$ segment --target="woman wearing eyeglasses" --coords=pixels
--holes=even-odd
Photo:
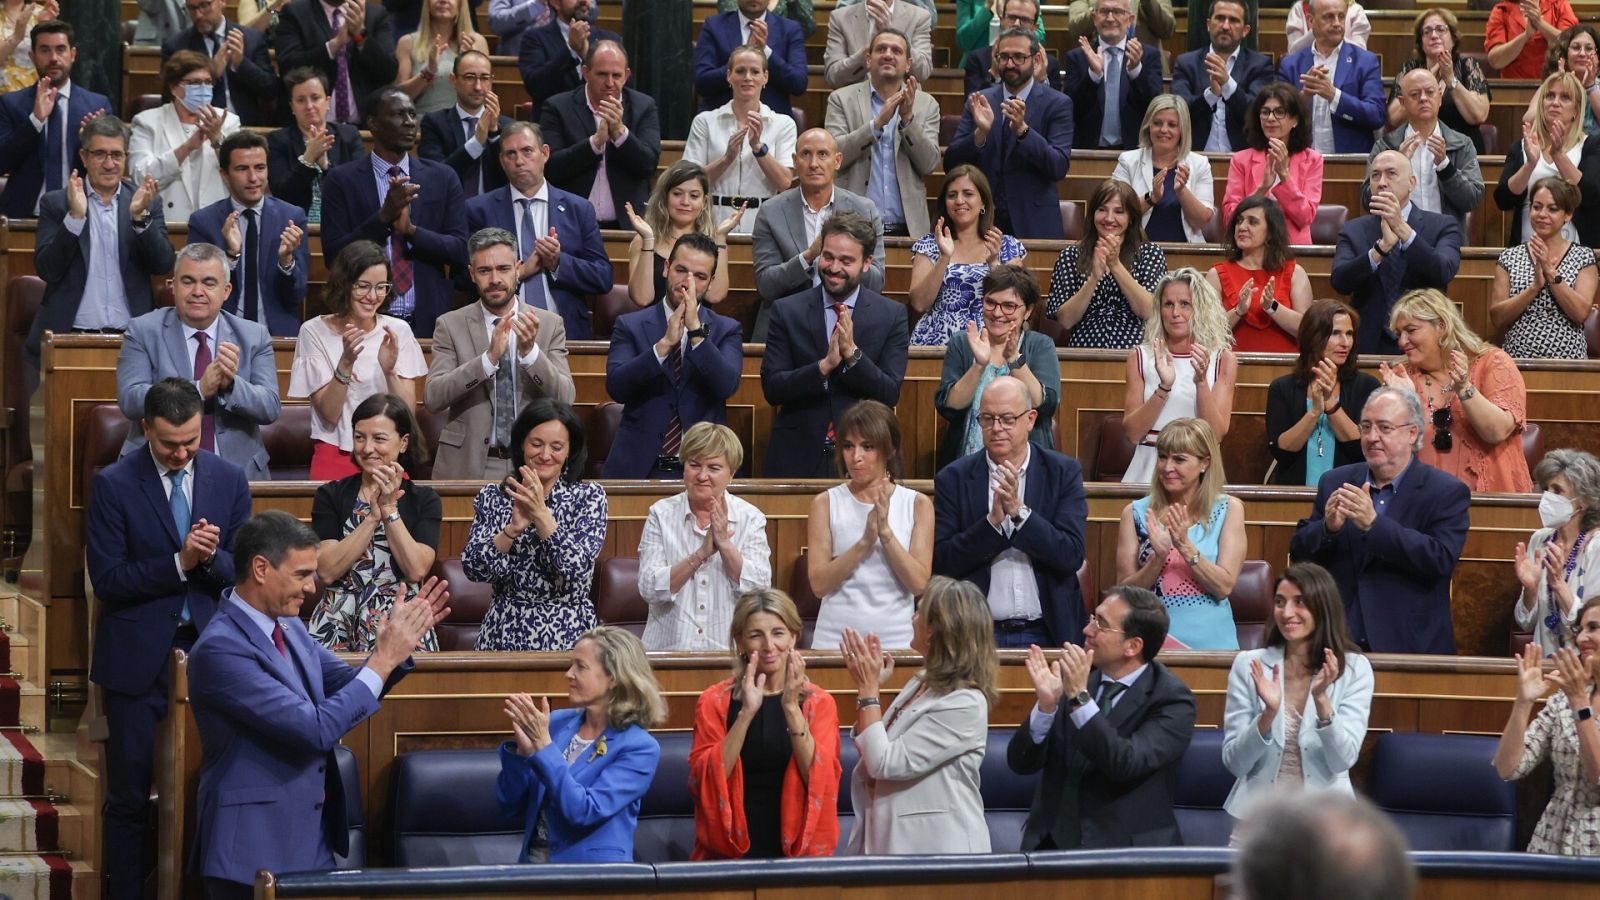
[[[1484,140],[1480,126],[1487,120],[1491,106],[1491,92],[1482,66],[1477,59],[1462,54],[1459,22],[1455,14],[1447,9],[1430,9],[1419,13],[1414,23],[1415,52],[1402,63],[1390,90],[1388,112],[1389,128],[1397,128],[1405,123],[1405,114],[1399,99],[1400,79],[1413,69],[1427,68],[1443,88],[1438,117],[1448,127],[1470,139],[1477,153],[1484,154]]]
[[[938,467],[983,447],[981,424],[978,417],[979,401],[985,388],[995,378],[1008,374],[1020,380],[1028,391],[1030,406],[1039,413],[1027,438],[1031,444],[1053,450],[1052,420],[1060,398],[1060,369],[1054,341],[1026,326],[1041,297],[1032,273],[1020,265],[1004,264],[991,267],[982,282],[982,327],[970,322],[962,334],[953,337],[945,352],[940,385],[935,398],[936,411],[950,423],[938,454]]]
[[[1304,111],[1299,92],[1286,83],[1277,82],[1264,86],[1251,104],[1245,120],[1245,131],[1249,147],[1232,156],[1221,213],[1223,222],[1232,222],[1235,210],[1247,196],[1270,196],[1278,202],[1286,218],[1290,243],[1297,245],[1311,245],[1310,229],[1322,196],[1324,160],[1320,152],[1311,146],[1312,132],[1310,117]]]
[[[1600,595],[1600,523],[1600,460],[1589,452],[1561,448],[1548,453],[1534,468],[1534,477],[1542,493],[1538,509],[1542,526],[1524,543],[1516,544],[1515,570],[1522,589],[1513,613],[1520,630],[1531,631],[1546,656],[1572,644],[1570,629],[1576,625],[1578,609],[1586,600]]]
[[[1577,78],[1585,93],[1588,108],[1583,121],[1584,132],[1588,135],[1600,134],[1600,122],[1596,115],[1597,100],[1600,100],[1600,78],[1600,32],[1592,25],[1580,23],[1564,29],[1555,45],[1547,55],[1545,65],[1540,77],[1546,79],[1559,72],[1570,72]],[[1524,125],[1532,125],[1539,108],[1534,98],[1530,98],[1529,106],[1523,117]]]
[[[173,100],[159,107],[133,116],[128,148],[128,168],[135,185],[149,175],[159,182],[164,215],[168,225],[187,223],[190,214],[228,196],[216,153],[224,138],[241,127],[237,114],[212,105],[214,84],[210,58],[198,52],[182,50],[173,53],[161,67],[163,86]]]
[[[1473,491],[1530,493],[1532,484],[1521,440],[1526,414],[1526,390],[1523,377],[1510,356],[1473,333],[1445,294],[1432,288],[1409,292],[1393,306],[1389,323],[1406,358],[1402,364],[1380,366],[1380,379],[1389,386],[1415,390],[1429,414],[1426,440],[1418,456],[1424,463],[1456,476]]]
[[[391,288],[389,258],[375,242],[357,241],[346,246],[333,261],[324,295],[330,314],[309,319],[300,328],[291,369],[288,396],[292,399],[309,399],[313,413],[310,427],[314,447],[309,475],[312,481],[332,481],[361,473],[350,456],[353,445],[351,415],[365,398],[386,392],[400,397],[409,408],[415,405],[416,381],[428,372],[421,349],[407,322],[378,312],[388,300]]]

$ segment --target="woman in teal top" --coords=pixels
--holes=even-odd
[[[990,26],[995,14],[992,6],[993,0],[955,0],[956,14],[956,39],[963,56],[975,49],[989,46],[991,42],[990,33]],[[1037,36],[1042,44],[1046,36],[1041,12],[1037,18]]]
[[[1225,478],[1219,444],[1210,426],[1202,419],[1180,418],[1166,424],[1156,439],[1157,462],[1150,494],[1125,507],[1121,517],[1117,555],[1118,582],[1151,589],[1164,599],[1170,619],[1169,636],[1192,649],[1223,650],[1239,648],[1229,597],[1238,576],[1246,550],[1242,502],[1223,493]]]

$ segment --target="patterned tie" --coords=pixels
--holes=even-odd
[[[516,375],[512,361],[512,353],[509,344],[506,350],[500,357],[495,377],[494,392],[494,431],[493,444],[499,448],[509,448],[511,443],[510,433],[516,414]],[[497,329],[502,323],[502,317],[496,317],[493,321]]]
[[[261,321],[258,314],[259,306],[259,231],[256,220],[257,212],[253,209],[244,209],[245,229],[243,275],[243,302],[242,306],[244,318],[252,322]]]
[[[831,449],[836,442],[835,426],[834,422],[831,418],[826,429],[824,449]],[[838,319],[842,318],[848,310],[847,304],[840,302],[833,302],[832,307],[836,315],[835,330],[838,326]]]
[[[313,177],[312,195],[310,205],[307,211],[307,218],[308,224],[320,224],[320,217],[322,205],[322,172],[317,172]]]
[[[397,231],[392,234],[390,244],[390,255],[392,271],[392,297],[398,298],[410,292],[413,285],[413,276],[412,265],[406,254],[405,237]],[[398,166],[391,166],[387,174],[391,179],[404,177],[404,173]]]
[[[532,212],[534,200],[524,198],[517,201],[522,207],[520,246],[521,258],[525,260],[533,257],[536,238],[536,227]],[[542,289],[543,272],[523,284],[523,300],[531,305],[542,308],[550,309]]]
[[[194,360],[193,377],[198,384],[213,360],[213,353],[208,343],[208,335],[202,331],[196,331],[193,338],[198,342]],[[215,396],[206,399],[203,407],[201,448],[215,453]],[[180,536],[187,526],[183,524],[180,528]],[[185,506],[184,520],[187,520],[188,512]]]
[[[348,42],[339,52],[335,59],[334,100],[332,108],[334,120],[349,123],[357,123],[357,114],[350,74],[349,63],[350,46]],[[337,34],[343,28],[344,22],[343,10],[335,10],[331,21],[333,33]]]
[[[60,190],[63,186],[63,170],[65,123],[67,98],[58,94],[57,101],[47,123],[44,153],[44,191]]]
[[[467,175],[462,181],[465,195],[470,198],[480,194],[482,177],[481,173],[482,157],[471,162]],[[465,141],[469,141],[474,138],[479,117],[469,116],[462,116],[462,122],[465,134]]]
[[[289,655],[285,639],[285,632],[280,622],[274,621],[272,636],[275,647],[280,654],[285,660],[289,660]]]
[[[1108,147],[1120,146],[1122,129],[1120,117],[1121,113],[1120,101],[1122,66],[1120,62],[1121,49],[1108,47],[1104,51],[1105,88],[1104,97],[1104,113],[1101,144]]]
[[[662,455],[669,456],[679,456],[681,446],[681,421],[679,417],[676,395],[672,407],[672,413],[663,436]],[[681,346],[674,346],[667,356],[666,361],[674,386],[675,393],[682,384],[682,357]]]

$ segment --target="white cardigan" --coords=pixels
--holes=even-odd
[[[172,101],[152,110],[147,110],[134,117],[129,145],[129,171],[136,187],[148,175],[158,180],[163,214],[167,224],[185,223],[193,212],[227,197],[227,190],[221,175],[216,152],[208,140],[182,164],[178,163],[175,151],[187,138]],[[221,134],[225,137],[240,129],[240,121],[235,113],[213,108],[225,116]]]
[[[1145,148],[1126,150],[1119,155],[1112,177],[1131,185],[1138,196],[1142,198],[1153,189],[1153,166],[1150,149]],[[1184,163],[1190,167],[1189,189],[1205,207],[1216,213],[1216,204],[1214,194],[1214,180],[1209,160],[1200,153],[1190,152]],[[1183,225],[1188,241],[1192,243],[1205,243],[1205,238],[1201,230],[1196,228],[1184,216]],[[1154,210],[1146,209],[1141,223],[1147,225]]]
[[[1256,724],[1264,708],[1251,677],[1251,660],[1259,659],[1265,669],[1284,664],[1282,646],[1237,653],[1230,673],[1224,719],[1225,737],[1222,754],[1225,767],[1239,778],[1225,802],[1224,809],[1238,819],[1254,797],[1270,791],[1277,776],[1285,744],[1285,718],[1281,711],[1275,718],[1270,739],[1262,739]],[[1329,700],[1334,710],[1330,726],[1317,728],[1315,705],[1308,696],[1299,736],[1304,781],[1307,788],[1333,790],[1347,794],[1353,793],[1348,773],[1357,761],[1367,729],[1374,682],[1372,666],[1364,654],[1350,653],[1344,658],[1344,670],[1329,690]]]

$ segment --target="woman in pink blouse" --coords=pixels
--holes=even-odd
[[[1324,163],[1322,155],[1311,146],[1311,122],[1304,114],[1298,93],[1288,83],[1276,82],[1262,88],[1252,103],[1245,121],[1246,136],[1250,147],[1232,156],[1222,210],[1222,222],[1231,221],[1235,207],[1248,196],[1271,196],[1282,208],[1288,227],[1290,242],[1296,245],[1311,245],[1310,229],[1321,198]]]

